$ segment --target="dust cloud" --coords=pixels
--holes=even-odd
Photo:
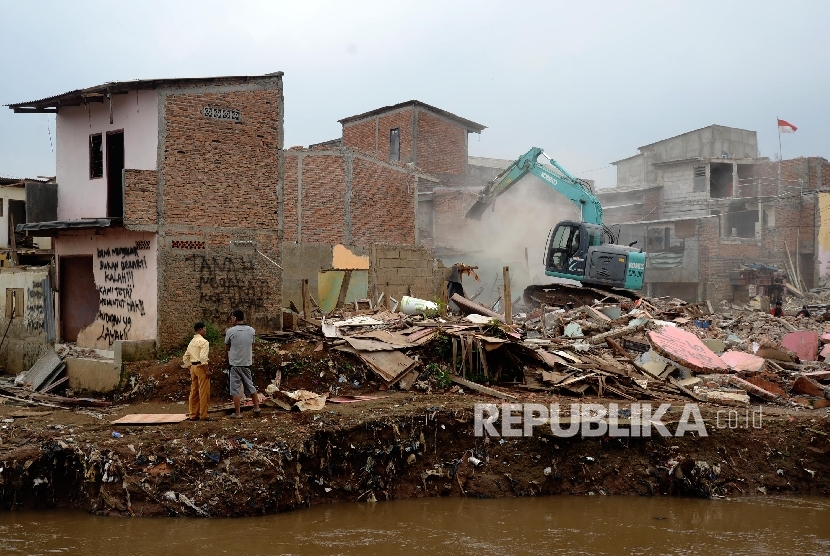
[[[470,297],[480,289],[484,288],[477,300],[488,305],[493,303],[501,296],[502,276],[502,266],[510,266],[512,298],[517,298],[528,284],[545,284],[560,281],[545,275],[543,258],[549,232],[561,220],[580,220],[580,212],[568,199],[534,176],[527,176],[498,198],[492,207],[485,212],[480,221],[466,219],[453,239],[453,246],[465,253],[465,263],[478,265],[482,283],[476,283],[468,278],[464,278],[465,293]]]

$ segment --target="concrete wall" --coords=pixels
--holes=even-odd
[[[25,189],[21,187],[0,186],[0,201],[2,204],[0,218],[0,245],[5,246],[10,245],[9,239],[9,200],[26,201]],[[51,238],[47,237],[34,237],[35,246],[40,249],[51,249]],[[16,225],[22,222],[15,222]]]
[[[756,158],[758,153],[757,142],[757,132],[714,125],[675,136],[640,148],[641,153],[647,153],[650,163],[655,163],[693,158],[720,158],[725,154],[728,159]]]
[[[105,217],[107,212],[106,145],[105,135],[109,131],[124,130],[125,169],[155,170],[157,166],[158,136],[158,99],[156,90],[147,90],[117,95],[113,95],[112,106],[113,123],[110,125],[110,107],[108,101],[86,105],[61,107],[56,118],[56,170],[58,187],[58,220],[69,220],[85,218]],[[89,142],[91,134],[104,133],[104,177],[90,180]]]
[[[617,178],[616,187],[622,188],[646,185],[651,185],[654,183],[649,183],[646,178],[646,161],[644,155],[640,154],[614,163],[617,171]]]
[[[378,293],[385,292],[393,298],[399,300],[410,292],[413,297],[430,300],[440,299],[444,270],[443,264],[433,258],[428,250],[413,246],[376,245],[369,275],[369,291]]]
[[[709,191],[707,186],[704,191],[694,192],[694,167],[701,164],[689,163],[684,163],[659,167],[656,171],[658,184],[663,185],[660,211],[661,217],[666,219],[705,216],[709,215],[708,207]]]
[[[75,232],[56,238],[56,257],[76,255],[91,255],[93,259],[93,273],[100,298],[98,314],[95,321],[80,333],[77,342],[79,346],[111,350],[114,342],[118,340],[155,340],[157,327],[158,272],[157,267],[157,234],[116,229],[105,229],[99,234]],[[59,284],[65,280],[72,280],[71,276],[58,276]]]
[[[5,332],[8,326],[8,333],[0,351],[0,363],[8,374],[16,374],[29,369],[44,352],[47,347],[44,325],[44,297],[42,289],[42,281],[48,276],[48,267],[24,269],[16,267],[0,269],[0,330]],[[18,305],[19,313],[12,319],[7,318],[7,291],[11,288],[22,290],[24,298]]]
[[[342,269],[369,269],[369,297],[390,290],[392,297],[399,300],[411,290],[413,296],[432,300],[440,296],[444,265],[435,260],[427,249],[409,245],[398,245],[380,244],[364,246],[333,246],[314,244],[283,244],[282,250],[285,269],[283,276],[283,306],[288,307],[291,300],[301,310],[302,304],[301,279],[308,279],[311,294],[318,299],[318,274],[321,270]]]
[[[830,193],[818,193],[818,214],[819,227],[817,235],[817,262],[819,281],[830,279]]]

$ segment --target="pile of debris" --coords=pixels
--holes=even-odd
[[[830,366],[817,359],[830,357],[830,326],[814,318],[775,317],[765,313],[731,309],[727,304],[716,314],[710,302],[692,303],[669,297],[631,300],[606,297],[578,307],[524,307],[510,319],[457,293],[450,300],[462,310],[460,315],[443,314],[429,308],[407,315],[386,309],[342,311],[304,321],[297,333],[319,339],[318,350],[332,349],[351,354],[378,376],[384,390],[392,388],[407,389],[426,380],[421,348],[438,343],[443,356],[442,366],[449,379],[468,389],[509,400],[524,390],[569,396],[591,396],[632,400],[655,399],[668,401],[690,398],[696,401],[745,406],[751,400],[816,408],[830,406]]]
[[[65,357],[79,354],[78,348],[73,346],[59,345],[57,351],[48,348],[44,353],[29,370],[21,373],[13,379],[4,378],[0,380],[0,397],[5,403],[9,402],[24,405],[35,405],[60,408],[79,407],[106,407],[112,404],[107,401],[81,397],[73,397],[71,389],[66,388],[69,378],[66,373]],[[65,396],[57,395],[57,390],[64,390]],[[85,355],[87,350],[79,348]]]

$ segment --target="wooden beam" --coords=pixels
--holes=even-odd
[[[498,398],[503,399],[514,400],[518,399],[517,397],[470,381],[457,376],[451,375],[451,380],[456,383],[469,389]]]
[[[512,302],[510,282],[509,266],[503,267],[504,295],[503,293],[505,323],[509,325],[513,325],[512,316]]]
[[[302,303],[303,317],[307,320],[311,318],[311,307],[309,287],[309,283],[308,279],[303,279],[301,289],[302,287]]]
[[[13,109],[14,113],[57,113],[57,108],[52,108],[42,107],[44,108],[36,107],[14,107]]]

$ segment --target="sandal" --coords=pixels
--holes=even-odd
[[[257,415],[261,414],[261,408],[258,408],[253,410],[253,414]]]
[[[241,419],[242,417],[242,415],[240,414],[236,414],[236,413],[231,416],[232,419]]]

